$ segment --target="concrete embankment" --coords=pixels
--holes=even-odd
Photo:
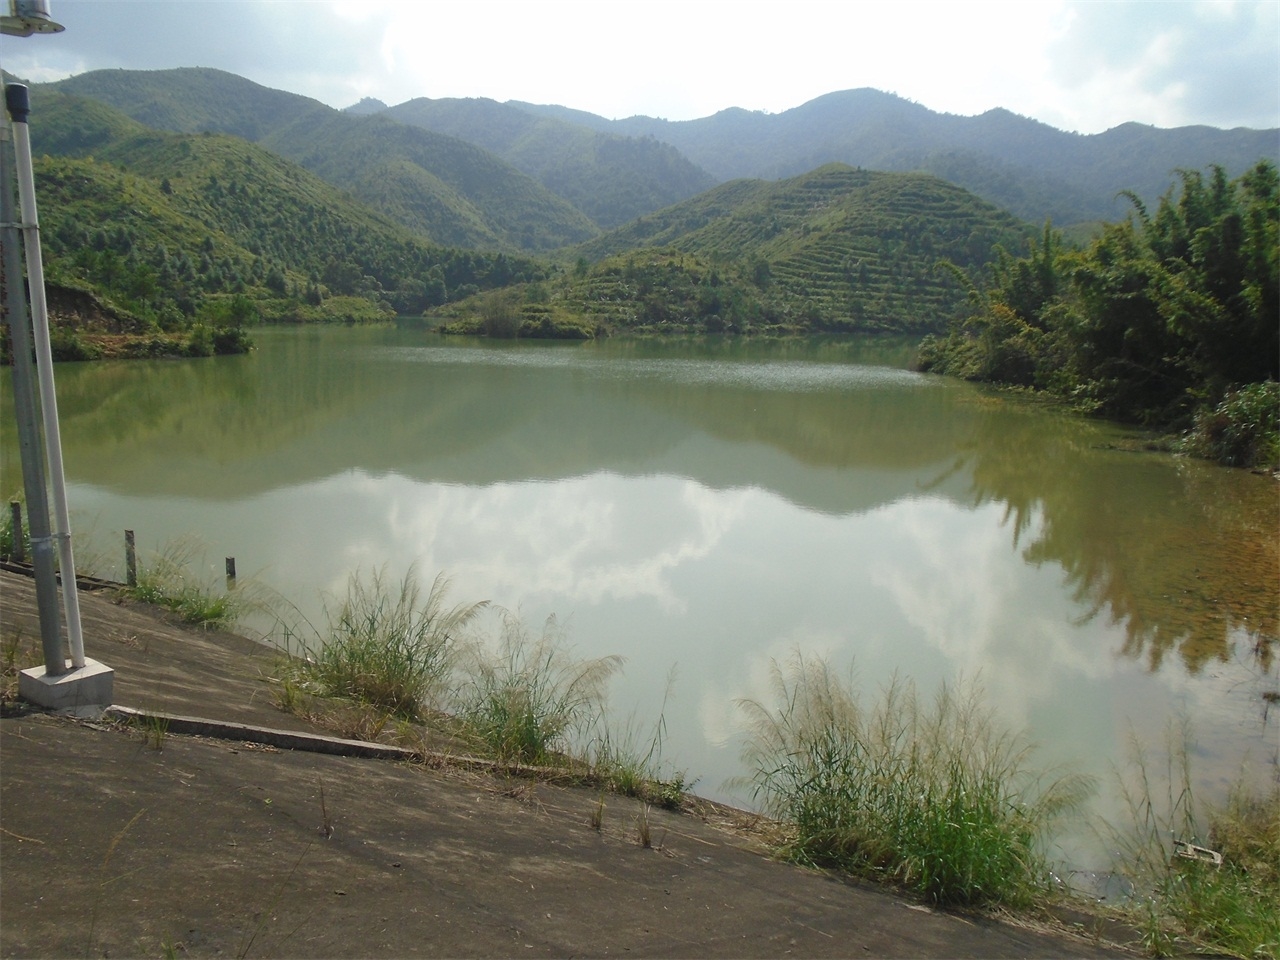
[[[152,720],[76,721],[25,711],[10,703],[0,726],[0,952],[5,956],[576,956],[1037,957],[1130,955],[1085,923],[1076,932],[938,911],[883,890],[770,859],[746,828],[749,817],[709,806],[698,812],[671,813],[596,792],[450,765],[337,755],[307,746],[324,733],[277,709],[267,682],[272,653],[244,638],[174,626],[148,608],[117,605],[101,591],[83,593],[82,612],[88,654],[114,668],[116,703],[147,713],[192,718],[204,728]],[[33,584],[26,577],[0,572],[0,639],[39,638]],[[639,842],[646,821],[651,845]],[[274,741],[258,732],[283,731]]]

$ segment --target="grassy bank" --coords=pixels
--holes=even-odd
[[[1269,787],[1239,780],[1221,805],[1203,805],[1195,795],[1191,762],[1192,733],[1188,728],[1171,732],[1157,760],[1145,746],[1134,743],[1121,785],[1128,812],[1127,823],[1113,829],[1113,846],[1118,852],[1115,869],[1130,891],[1122,909],[1143,932],[1144,947],[1155,957],[1207,952],[1246,958],[1280,956],[1280,760],[1272,757]]]
[[[786,666],[773,665],[774,703],[744,702],[751,733],[744,755],[755,800],[790,829],[786,851],[795,859],[902,886],[941,904],[1028,904],[1049,891],[1049,871],[1040,847],[1056,817],[1079,805],[1090,787],[1084,778],[1066,775],[1050,780],[1030,768],[1031,747],[998,724],[975,690],[942,688],[932,702],[924,702],[909,681],[893,681],[869,708],[851,682],[835,677],[826,661],[795,656]]]
[[[152,560],[138,566],[135,584],[122,587],[119,592],[123,598],[157,606],[168,610],[184,623],[209,629],[230,629],[248,606],[246,595],[229,589],[220,590],[192,575],[193,558],[197,550],[193,543],[183,540],[172,544]]]
[[[554,617],[536,634],[518,616],[499,610],[496,637],[486,637],[478,627],[485,603],[446,605],[448,583],[439,576],[424,597],[412,570],[399,583],[390,583],[382,572],[352,576],[343,599],[326,604],[324,626],[282,624],[276,638],[282,654],[276,681],[280,707],[304,715],[347,736],[426,738],[449,749],[481,756],[512,767],[549,767],[616,792],[677,807],[683,794],[684,774],[665,774],[661,758],[661,721],[646,746],[638,746],[634,737],[613,731],[607,709],[607,685],[624,664],[621,657],[577,658]]]

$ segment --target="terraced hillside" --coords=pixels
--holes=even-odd
[[[640,220],[575,249],[590,262],[630,253],[632,262],[644,262],[641,251],[659,248],[690,255],[716,268],[721,279],[735,275],[749,282],[764,311],[813,329],[838,330],[894,329],[921,330],[940,328],[963,302],[964,292],[950,271],[938,266],[945,259],[976,279],[997,244],[1012,251],[1022,249],[1027,233],[1026,225],[960,188],[928,175],[876,173],[836,164],[781,182],[736,181]],[[710,284],[711,272],[696,281]]]

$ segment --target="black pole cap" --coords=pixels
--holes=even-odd
[[[5,100],[7,110],[13,122],[18,123],[26,123],[30,110],[29,103],[28,88],[25,84],[12,83],[5,86]]]

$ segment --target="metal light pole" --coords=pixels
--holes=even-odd
[[[54,543],[51,532],[37,405],[30,325],[27,318],[27,306],[15,209],[10,125],[6,122],[0,125],[0,248],[3,252],[4,310],[10,333],[14,403],[29,527],[44,659],[49,675],[65,673],[59,623]],[[14,536],[20,536],[22,531],[15,529]]]
[[[34,177],[27,120],[29,109],[26,86],[10,83],[5,90],[6,107],[11,117],[30,302],[45,441],[45,451],[51,485],[56,525],[54,529],[63,581],[63,600],[72,664],[77,669],[85,665],[81,623],[61,446],[47,307],[34,188]]]
[[[12,154],[7,143],[0,144],[0,226],[3,230],[3,260],[6,291],[5,310],[12,335],[15,402],[30,520],[45,668],[20,672],[20,694],[45,706],[89,712],[111,703],[113,671],[85,658],[60,439],[28,125],[29,104],[25,85],[5,85],[6,122],[3,141],[12,141]],[[51,19],[46,0],[10,0],[10,16],[0,17],[0,32],[17,36],[59,32],[64,28]],[[49,531],[46,479],[39,475],[39,429],[34,422],[35,399],[30,374],[30,355],[34,344],[44,435],[44,461],[51,479],[57,527]],[[62,653],[57,619],[56,580],[53,574],[53,548],[56,543],[62,578],[62,596],[72,663],[68,666]],[[15,239],[20,232],[24,247],[30,303],[29,326]],[[13,220],[11,166],[16,173],[21,220]]]

